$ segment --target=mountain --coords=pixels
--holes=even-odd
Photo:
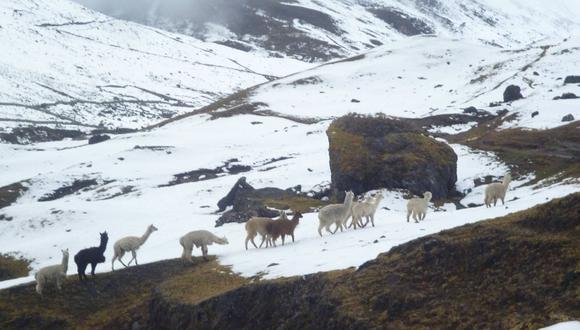
[[[548,38],[562,38],[575,29],[579,28],[580,5],[575,0],[557,0],[548,2],[540,0],[527,1],[517,0],[453,0],[449,1],[431,0],[244,0],[236,1],[212,0],[77,0],[81,3],[112,16],[192,36],[254,53],[266,53],[272,56],[289,56],[305,61],[321,61],[358,54],[369,49],[414,35],[431,34],[473,40],[501,47],[517,47]]]
[[[138,128],[207,105],[240,89],[261,83],[306,68],[305,64],[294,60],[269,58],[167,32],[133,23],[113,19],[66,0],[45,0],[31,1],[7,0],[0,3],[0,43],[6,45],[0,55],[0,126],[7,129],[24,124],[59,125],[63,127],[85,129],[100,126],[107,128]]]

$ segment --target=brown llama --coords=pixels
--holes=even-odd
[[[291,220],[282,219],[275,221],[268,222],[266,225],[266,230],[275,248],[276,244],[276,241],[280,236],[282,240],[282,246],[285,242],[285,236],[288,235],[292,237],[292,242],[296,241],[295,240],[294,233],[295,229],[299,223],[299,220],[303,217],[301,213],[297,211],[294,214]]]

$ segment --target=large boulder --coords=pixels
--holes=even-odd
[[[521,89],[519,86],[515,85],[509,85],[505,90],[503,94],[504,102],[510,102],[515,101],[521,99],[523,99],[523,95],[521,93]]]
[[[431,191],[435,199],[446,198],[455,191],[454,187],[457,179],[457,156],[448,145],[427,136],[410,121],[388,118],[383,116],[373,117],[354,115],[348,115],[334,121],[327,131],[329,142],[330,165],[333,191],[337,196],[341,196],[343,191],[350,190],[358,194],[378,188],[398,189],[407,189],[417,195],[421,195],[426,191]]]

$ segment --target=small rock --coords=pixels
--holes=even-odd
[[[385,237],[387,236],[384,235],[380,236],[380,238],[387,238]]]
[[[310,168],[308,168],[306,169],[310,172],[312,172],[314,171]]]
[[[571,114],[569,114],[567,115],[562,118],[562,122],[570,122],[575,120],[574,116]]]
[[[540,74],[536,71],[534,71],[533,74],[535,76],[539,76]]]
[[[510,112],[506,109],[501,109],[503,110],[499,110],[496,112],[499,117],[504,116],[508,113]]]
[[[538,111],[534,111],[531,115],[532,119],[533,118],[538,115],[539,115],[539,112]]]
[[[120,161],[124,161],[126,159],[123,157],[118,157],[119,162]]]
[[[252,125],[256,125],[263,124],[262,122],[258,121],[252,121],[251,123]]]
[[[105,134],[98,134],[90,137],[88,141],[89,144],[94,144],[103,142],[109,140],[111,137]]]
[[[279,265],[278,263],[272,263],[267,266],[267,267],[271,267]]]
[[[374,240],[373,243],[375,243],[375,244],[379,242],[378,240]]]
[[[351,99],[351,102],[354,103],[360,103],[360,100],[356,99],[352,98],[354,99]]]
[[[521,89],[519,86],[515,85],[509,85],[505,90],[503,94],[504,102],[510,102],[515,101],[521,99],[523,99],[523,95],[521,93]]]
[[[578,99],[579,97],[573,93],[563,93],[562,96],[557,96],[552,99],[554,100],[571,99]]]

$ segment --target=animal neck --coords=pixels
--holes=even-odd
[[[106,249],[106,247],[108,240],[107,238],[103,239],[102,239],[99,246],[99,251],[104,252]]]
[[[151,234],[152,232],[151,228],[148,228],[146,232],[144,234],[140,239],[139,241],[139,245],[143,245]]]
[[[68,268],[68,262],[69,258],[68,254],[64,254],[63,256],[62,263],[63,264],[61,264],[63,268],[65,273],[67,272]]]

